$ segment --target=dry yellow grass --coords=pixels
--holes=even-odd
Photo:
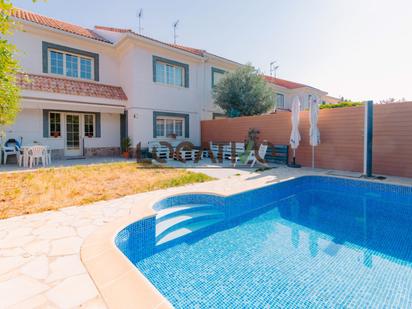
[[[102,200],[108,200],[127,195],[191,183],[208,181],[213,178],[200,173],[194,173],[183,170],[157,167],[148,164],[124,163],[112,163],[87,166],[77,166],[54,169],[43,169],[31,172],[11,173],[0,174],[0,218],[4,218],[50,210],[55,210],[63,207],[86,204]]]

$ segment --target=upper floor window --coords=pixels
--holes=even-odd
[[[219,82],[226,72],[224,70],[212,67],[211,71],[212,77],[212,87],[216,87],[214,86]]]
[[[279,109],[283,109],[285,108],[284,99],[284,95],[279,93],[276,93],[275,100],[276,98],[276,108]]]
[[[68,77],[99,81],[99,55],[91,52],[76,49],[47,42],[43,42],[43,72],[61,75]]]
[[[92,72],[93,60],[88,58],[80,58],[80,77],[86,79],[92,79]]]
[[[181,67],[172,65],[160,62],[156,62],[156,82],[157,82],[183,87],[183,83],[184,77],[183,79],[184,69]]]
[[[70,77],[92,80],[93,78],[93,74],[92,70],[93,64],[93,59],[79,55],[69,53],[65,52],[61,52],[56,50],[49,50],[50,68],[50,73],[56,74],[63,75]]]
[[[154,82],[166,84],[181,87],[189,87],[189,81],[188,77],[189,71],[189,65],[181,63],[175,61],[162,58],[153,55],[153,78]]]

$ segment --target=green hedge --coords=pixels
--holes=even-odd
[[[340,102],[342,103],[334,104],[324,104],[320,105],[320,109],[340,108],[345,107],[350,107],[361,106],[364,104],[361,102]]]

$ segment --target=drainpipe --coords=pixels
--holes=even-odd
[[[372,177],[372,170],[373,140],[373,101],[366,101],[364,105],[365,105],[364,121],[364,177]]]

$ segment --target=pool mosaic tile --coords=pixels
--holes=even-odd
[[[156,222],[154,217],[137,222],[124,229],[116,238],[116,245],[176,308],[412,308],[412,188],[371,182],[328,177],[308,176],[223,198],[205,195],[184,195],[170,198],[157,204],[161,209],[180,204],[209,202],[225,212],[226,220],[207,229],[187,236],[166,247],[157,248],[153,238]]]

